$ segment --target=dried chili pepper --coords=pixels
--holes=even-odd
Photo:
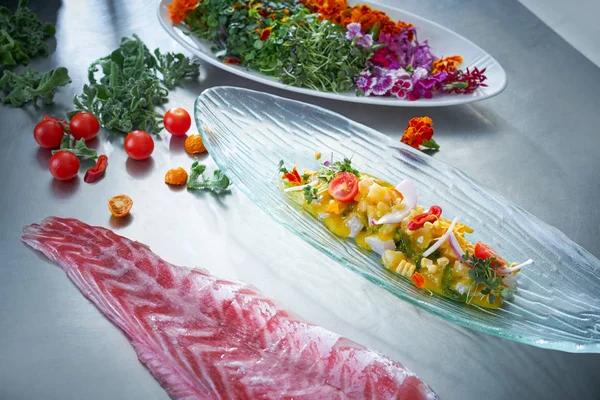
[[[108,159],[106,155],[100,155],[98,158],[95,166],[88,169],[84,177],[84,182],[89,183],[95,182],[97,180],[102,177],[106,169]]]
[[[416,230],[420,228],[427,222],[435,222],[441,215],[442,211],[441,207],[435,205],[431,206],[428,212],[416,216],[408,223],[407,228],[412,231]]]

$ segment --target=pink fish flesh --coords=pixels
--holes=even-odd
[[[436,399],[436,394],[410,371],[392,360],[325,329],[302,321],[277,306],[248,285],[215,277],[203,270],[180,267],[167,263],[142,244],[117,235],[112,231],[99,227],[93,227],[77,220],[51,217],[38,224],[25,227],[22,240],[61,266],[72,281],[109,319],[127,334],[139,358],[174,399]]]

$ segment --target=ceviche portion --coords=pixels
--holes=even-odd
[[[440,294],[453,300],[488,308],[497,308],[517,290],[517,274],[525,265],[532,264],[532,259],[519,263],[509,263],[492,248],[483,242],[470,243],[464,236],[474,232],[470,227],[459,222],[457,217],[451,220],[443,217],[443,209],[438,205],[433,205],[428,208],[419,205],[416,186],[409,178],[394,186],[389,183],[355,169],[348,158],[341,161],[327,161],[316,171],[304,170],[301,175],[296,166],[289,170],[282,159],[279,166],[282,190],[285,194],[311,214],[321,220],[331,232],[342,237],[354,239],[359,246],[377,253],[381,256],[381,262],[386,268],[411,281],[419,288]]]

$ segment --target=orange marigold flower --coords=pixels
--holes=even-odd
[[[432,119],[428,117],[415,117],[410,120],[400,141],[419,150],[421,146],[431,149],[438,150],[440,146],[432,139],[434,132]]]
[[[416,272],[412,275],[411,279],[418,288],[422,288],[425,287],[425,281],[423,275],[418,272]]]
[[[174,0],[173,3],[168,6],[171,21],[176,24],[181,23],[185,18],[188,12],[194,9],[198,5],[199,0]]]
[[[299,185],[302,183],[302,179],[295,165],[291,172],[288,172],[282,176],[282,180],[287,179],[291,184],[295,185]]]
[[[459,55],[452,56],[443,58],[433,61],[433,65],[432,74],[440,72],[447,72],[456,71],[460,65],[463,61],[463,57]]]
[[[414,26],[402,21],[395,22],[388,17],[384,12],[372,9],[369,5],[356,5],[352,7],[348,5],[347,0],[302,0],[301,2],[312,12],[319,14],[321,19],[325,19],[337,24],[347,25],[354,22],[360,23],[363,31],[366,33],[372,30],[388,34],[398,34],[404,30]],[[408,40],[413,40],[411,32]]]

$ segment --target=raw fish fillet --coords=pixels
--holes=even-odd
[[[77,220],[51,217],[38,224],[25,227],[22,240],[61,266],[76,285],[109,319],[127,334],[139,357],[173,399],[436,399],[436,394],[410,371],[399,364],[362,346],[325,329],[302,321],[277,306],[248,285],[215,277],[203,270],[180,267],[167,263],[142,244],[117,235],[110,230],[90,226]]]

